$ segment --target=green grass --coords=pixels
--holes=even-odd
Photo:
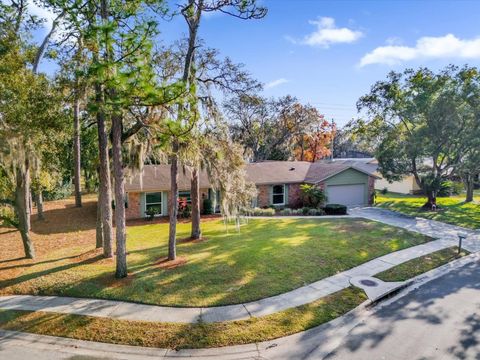
[[[367,299],[365,295],[360,289],[348,288],[309,304],[290,309],[267,316],[240,321],[216,323],[176,324],[129,321],[74,315],[69,315],[40,312],[16,311],[10,310],[0,311],[0,328],[11,330],[101,342],[130,345],[177,349],[184,348],[203,348],[236,345],[270,340],[303,331],[327,322],[346,313],[359,305]]]
[[[129,277],[119,281],[113,278],[114,266],[112,260],[106,260],[96,253],[89,252],[80,256],[88,249],[81,247],[59,249],[37,263],[25,265],[22,273],[0,282],[0,294],[31,294],[56,295],[124,300],[152,304],[178,306],[203,306],[222,305],[246,302],[282,293],[348,269],[385,254],[429,241],[431,238],[379,223],[357,219],[255,219],[242,226],[239,234],[232,226],[227,234],[222,222],[218,220],[203,222],[203,232],[206,240],[202,242],[179,243],[178,256],[186,262],[177,268],[166,269],[159,267],[159,261],[167,255],[168,224],[148,224],[129,227],[127,240]],[[178,227],[178,239],[189,237],[190,224],[181,222]]]
[[[405,281],[433,269],[445,264],[451,261],[462,257],[470,253],[464,249],[459,255],[458,252],[458,246],[443,249],[433,253],[420,257],[408,261],[376,275],[374,276],[384,281]]]
[[[408,215],[417,216],[440,221],[451,224],[473,229],[480,229],[480,206],[478,202],[480,200],[480,196],[476,194],[476,202],[468,203],[464,203],[464,196],[455,196],[444,198],[438,198],[437,203],[441,210],[434,212],[425,211],[421,210],[422,205],[426,203],[426,198],[422,196],[407,195],[391,193],[385,194],[378,194],[376,201],[378,206],[400,212]]]

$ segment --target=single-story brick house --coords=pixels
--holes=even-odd
[[[326,192],[328,199],[328,203],[335,203],[347,205],[366,205],[372,202],[375,181],[378,177],[362,164],[353,161],[349,162],[322,161],[313,163],[297,161],[266,161],[246,164],[247,179],[257,185],[257,198],[253,200],[254,205],[260,207],[272,205],[280,207],[296,207],[301,204],[300,193],[300,184],[316,184]],[[150,207],[161,209],[160,216],[167,216],[170,185],[170,165],[146,165],[141,173],[133,177],[126,183],[127,203],[126,215],[128,219],[145,217],[145,211]],[[211,188],[206,172],[200,172],[200,193],[202,199],[211,198],[216,205],[221,195]],[[191,173],[186,170],[179,173],[179,196],[190,200],[190,183]]]

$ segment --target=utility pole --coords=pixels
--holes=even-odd
[[[331,161],[333,161],[334,151],[334,143],[335,133],[334,131],[335,127],[335,123],[333,118],[332,117],[331,124],[331,130],[332,134],[331,141],[331,153],[330,157]]]

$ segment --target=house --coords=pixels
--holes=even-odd
[[[335,203],[347,205],[365,205],[371,203],[374,190],[374,184],[377,176],[361,165],[354,161],[322,161],[313,163],[297,161],[267,161],[246,164],[246,178],[257,186],[257,198],[253,200],[254,205],[260,207],[273,205],[279,207],[297,207],[301,205],[300,190],[300,184],[314,184],[325,190],[329,203]],[[128,219],[145,217],[145,212],[151,207],[159,208],[161,216],[168,216],[168,202],[170,186],[170,165],[146,165],[141,173],[134,176],[126,183],[127,203],[126,215]],[[213,200],[214,204],[218,204],[221,194],[212,190],[207,175],[203,170],[200,174],[200,193],[201,199],[209,198]],[[184,172],[180,171],[178,183],[179,187],[179,196],[190,200],[190,183],[191,173],[187,168]]]
[[[348,161],[355,161],[357,164],[357,166],[364,168],[366,171],[374,173],[378,178],[375,182],[375,190],[380,191],[386,189],[390,192],[405,194],[418,194],[421,190],[416,181],[413,175],[407,175],[401,180],[390,182],[383,178],[378,169],[378,161],[374,158],[365,158],[361,159],[357,158],[353,159],[349,158],[340,158],[334,160],[337,162]]]

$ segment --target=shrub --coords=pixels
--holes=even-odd
[[[209,215],[214,214],[213,203],[211,199],[206,198],[206,199],[203,200],[203,214],[205,215]]]
[[[182,218],[189,218],[191,215],[191,205],[187,205],[185,206],[180,208],[178,214],[179,217]]]
[[[302,209],[295,209],[293,210],[292,211],[292,215],[303,215]]]
[[[325,211],[322,209],[316,209],[316,215],[318,216],[322,216],[326,215]]]
[[[319,209],[315,209],[311,208],[313,209],[309,209],[308,214],[310,216],[320,216],[325,215],[325,212],[323,210]]]
[[[304,206],[309,207],[316,208],[320,208],[326,200],[326,196],[324,191],[316,186],[307,184],[300,185],[301,192],[301,196]]]
[[[463,183],[451,181],[449,180],[441,183],[440,188],[437,195],[440,197],[448,197],[454,195],[458,195],[462,193],[464,188]]]
[[[64,199],[72,195],[72,188],[71,183],[65,183],[58,186],[57,186],[51,190],[47,190],[43,192],[43,194],[44,200],[48,201],[55,200],[59,200]]]
[[[2,206],[0,206],[0,226],[4,226],[9,227],[13,226],[17,224],[17,220],[14,211],[12,207]]]
[[[324,209],[325,213],[328,215],[346,215],[347,213],[347,208],[345,205],[337,204],[327,204]]]
[[[160,208],[156,207],[149,207],[145,212],[145,213],[148,217],[148,220],[151,221],[154,219],[155,215],[160,214]]]
[[[282,215],[291,215],[293,214],[293,210],[289,208],[285,208],[279,212],[281,216]]]
[[[274,216],[275,214],[275,210],[270,208],[263,209],[261,208],[254,208],[252,211],[253,216]]]
[[[308,215],[308,212],[312,209],[308,207],[304,207],[300,209],[302,213],[302,215]]]
[[[385,187],[381,190],[381,194],[382,194],[384,195],[388,193],[388,189],[389,188]]]
[[[307,214],[311,216],[316,216],[317,214],[317,210],[312,208],[311,210],[310,208]]]

